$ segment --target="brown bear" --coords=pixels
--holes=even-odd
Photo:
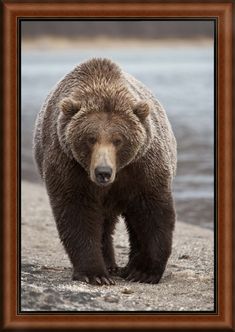
[[[117,65],[108,59],[94,58],[77,66],[60,81],[48,96],[37,118],[34,139],[34,154],[41,176],[45,182],[59,235],[73,266],[73,279],[95,284],[114,284],[112,277],[118,270],[115,262],[112,241],[112,235],[119,216],[123,216],[129,235],[130,248],[129,261],[126,267],[121,270],[121,276],[128,280],[149,283],[158,283],[163,273],[171,251],[173,230],[175,221],[175,212],[172,194],[172,182],[176,167],[176,142],[164,109],[147,88],[133,77],[125,72]]]

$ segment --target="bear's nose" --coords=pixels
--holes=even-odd
[[[112,174],[112,168],[108,166],[99,166],[95,168],[95,173],[96,179],[98,183],[103,184],[107,183],[110,179]]]

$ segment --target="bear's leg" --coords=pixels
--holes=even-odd
[[[94,206],[90,205],[82,200],[84,198],[75,193],[65,189],[63,191],[63,186],[57,186],[56,190],[51,190],[47,183],[47,186],[52,208],[60,238],[65,248],[73,266],[73,279],[99,285],[105,284],[109,285],[114,284],[114,280],[110,279],[109,274],[106,268],[101,249],[102,230],[103,222],[102,217]]]
[[[131,262],[136,255],[140,252],[141,246],[140,248],[140,243],[138,243],[138,237],[130,223],[128,224],[125,219],[125,221],[127,230],[128,231],[130,248],[129,249],[129,262]],[[120,268],[119,269],[119,276],[122,276],[120,277],[125,278],[130,274],[129,265],[128,263],[127,266]]]
[[[129,255],[129,259],[132,260],[134,256],[139,253],[140,249],[140,242],[139,244],[137,233],[136,235],[135,230],[130,223],[126,223],[127,230],[129,235],[130,251]]]
[[[89,208],[85,213],[77,212],[77,203],[75,209],[74,207],[75,214],[72,213],[73,209],[70,205],[63,214],[63,220],[57,219],[58,228],[63,243],[66,249],[74,268],[73,279],[76,280],[86,281],[93,284],[114,284],[114,282],[109,276],[103,257],[101,249],[101,241],[102,225],[100,225],[99,220],[102,220],[100,216],[89,215]],[[66,230],[64,229],[66,224],[65,219],[69,221],[69,225]],[[77,216],[74,219],[73,216]]]
[[[125,214],[125,218],[127,223],[133,231],[130,232],[130,239],[131,245],[132,247],[132,241],[136,252],[131,253],[128,264],[125,269],[124,277],[128,280],[150,283],[158,283],[160,280],[165,269],[167,261],[171,253],[172,237],[175,220],[175,211],[171,193],[167,192],[166,194],[162,193],[159,199],[159,192],[155,199],[153,195],[147,195],[136,198],[134,203],[129,207]],[[132,240],[136,234],[136,240]]]
[[[118,218],[112,217],[105,219],[103,227],[102,246],[102,250],[104,259],[106,266],[107,269],[111,275],[115,275],[117,274],[118,268],[115,262],[115,257],[113,245],[113,235],[114,229],[117,219]]]

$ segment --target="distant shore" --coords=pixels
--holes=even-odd
[[[22,42],[22,46],[25,50],[40,49],[52,50],[56,49],[75,48],[79,46],[86,48],[102,47],[113,48],[133,48],[142,46],[151,48],[152,47],[165,47],[174,45],[175,47],[206,46],[213,44],[213,40],[209,38],[178,39],[147,39],[129,38],[125,39],[117,38],[108,38],[104,37],[92,38],[80,38],[46,37],[42,37],[40,38],[25,38]]]

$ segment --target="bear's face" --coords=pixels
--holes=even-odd
[[[62,113],[60,117],[61,142],[68,152],[72,153],[73,158],[87,171],[91,180],[100,186],[106,186],[112,183],[115,179],[117,172],[135,159],[140,151],[148,145],[149,141],[148,129],[146,130],[146,122],[149,112],[148,104],[144,102],[139,102],[131,109],[124,112],[89,111],[73,101],[67,99],[61,102]]]

